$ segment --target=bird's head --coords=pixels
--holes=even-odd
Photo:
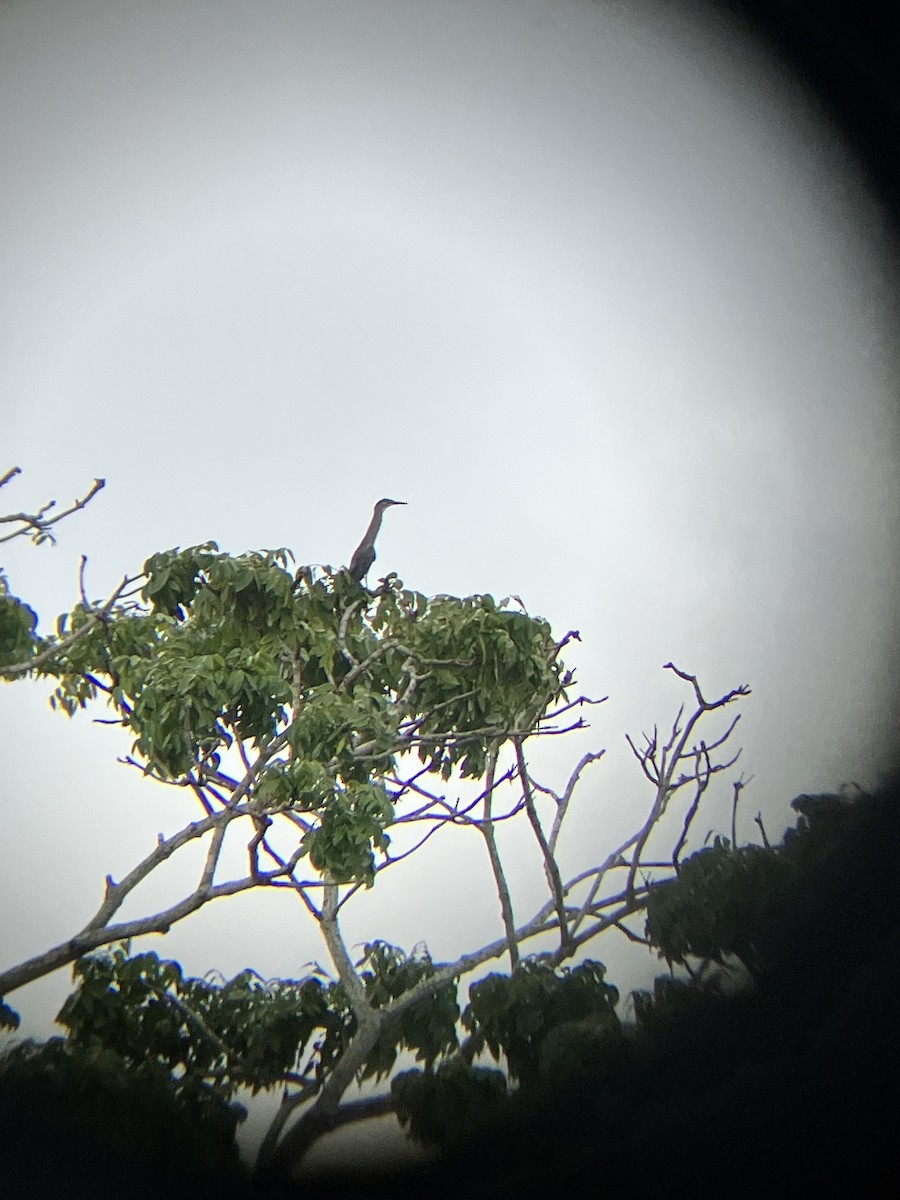
[[[387,498],[380,499],[375,506],[377,511],[382,512],[388,507],[398,505],[406,505],[407,502],[399,501]]]

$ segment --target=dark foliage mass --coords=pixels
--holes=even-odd
[[[247,1172],[239,1160],[233,1136],[236,1120],[229,1108],[210,1097],[190,1099],[173,1093],[168,1076],[151,1067],[124,1069],[122,1059],[113,1052],[95,1054],[56,1038],[40,1046],[25,1042],[4,1054],[0,1072],[0,1194],[9,1198],[54,1196],[57,1200],[80,1200],[87,1196],[160,1197],[212,1192],[222,1200],[247,1195]]]

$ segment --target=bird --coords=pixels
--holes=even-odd
[[[374,543],[381,525],[383,514],[388,507],[398,505],[405,505],[406,502],[383,498],[376,503],[370,523],[361,542],[352,555],[348,569],[349,576],[360,584],[376,558]]]

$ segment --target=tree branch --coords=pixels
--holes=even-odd
[[[545,836],[536,810],[522,747],[522,736],[513,738],[519,775],[522,786],[525,804],[531,825],[541,850],[547,882],[553,896],[557,911],[561,938],[561,949],[565,949],[569,939],[563,890],[558,866]]]
[[[32,658],[17,664],[12,664],[0,668],[0,676],[8,676],[29,672],[68,649],[72,645],[91,632],[108,617],[127,587],[136,582],[141,576],[130,577],[126,576],[102,606],[89,612],[85,624],[58,642],[54,642]]]
[[[485,842],[498,894],[508,947],[511,971],[515,970],[519,961],[518,947],[515,935],[514,915],[508,885],[503,868],[496,841],[491,813],[494,779],[499,749],[495,742],[489,753],[486,775],[486,786],[484,796],[484,817],[478,826]]]
[[[51,530],[54,525],[79,510],[84,508],[97,493],[105,487],[105,479],[96,478],[88,491],[81,499],[76,499],[70,507],[49,518],[44,515],[56,506],[56,501],[50,501],[33,514],[22,512],[0,516],[0,523],[19,523],[20,527],[0,538],[0,544],[10,541],[19,536],[30,536],[36,545],[45,540],[54,542],[55,538]],[[0,488],[22,471],[19,467],[13,467],[0,480]]]

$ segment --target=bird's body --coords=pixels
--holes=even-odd
[[[381,525],[383,513],[388,507],[396,505],[403,505],[407,503],[385,498],[378,501],[375,505],[372,518],[361,542],[352,555],[348,569],[348,573],[356,582],[361,583],[376,558],[374,543]]]

